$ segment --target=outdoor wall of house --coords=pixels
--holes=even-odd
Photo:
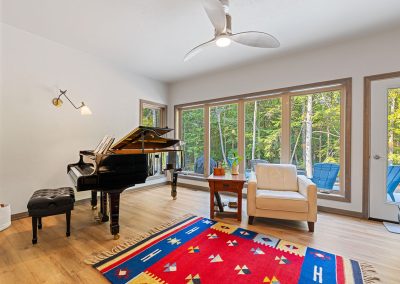
[[[343,78],[353,77],[352,133],[352,165],[351,169],[352,179],[351,184],[352,188],[351,203],[344,203],[325,200],[318,200],[319,205],[358,212],[362,212],[362,177],[363,155],[363,80],[365,76],[396,71],[400,71],[400,28],[344,42],[340,42],[316,49],[296,52],[277,58],[238,67],[233,67],[228,70],[212,73],[171,84],[169,90],[169,125],[173,125],[173,106],[179,104],[255,92]],[[196,58],[186,64],[195,64]],[[196,182],[197,185],[207,185],[206,183]],[[184,181],[189,184],[192,181]],[[252,52],[250,48],[247,52]]]
[[[86,53],[67,47],[5,24],[1,24],[1,63],[2,75],[0,103],[0,168],[0,203],[10,203],[13,213],[26,212],[26,204],[33,191],[44,188],[71,186],[66,170],[67,164],[77,162],[79,150],[93,149],[106,133],[119,139],[139,124],[139,102],[141,98],[165,104],[167,103],[167,88],[165,84],[120,69]],[[65,99],[62,108],[55,108],[50,101],[59,94],[58,89],[68,89],[68,94],[73,101],[78,104],[83,100],[91,109],[94,115],[82,116]],[[88,196],[88,191],[78,195],[79,199]]]

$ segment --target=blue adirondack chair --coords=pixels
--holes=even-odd
[[[313,177],[310,179],[316,184],[317,188],[327,189],[332,190],[338,175],[340,167],[339,164],[331,163],[316,163],[313,167]]]
[[[398,186],[400,182],[400,165],[390,165],[389,167],[388,165],[387,178],[387,194],[389,195],[393,202],[395,201],[394,192]]]
[[[200,156],[196,161],[194,167],[194,171],[195,173],[204,174],[204,156]],[[210,162],[210,175],[213,171],[213,170],[217,165],[217,164],[211,157]]]

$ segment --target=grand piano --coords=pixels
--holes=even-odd
[[[177,184],[177,173],[181,170],[183,161],[183,154],[180,145],[180,140],[165,138],[165,135],[174,129],[139,126],[123,138],[114,144],[106,154],[99,154],[89,150],[79,152],[80,159],[78,163],[68,165],[67,172],[71,178],[77,191],[84,191],[91,190],[91,201],[92,209],[96,209],[97,205],[97,192],[100,191],[100,211],[99,215],[101,222],[107,222],[111,217],[110,224],[110,230],[115,239],[119,239],[119,213],[120,195],[124,190],[137,184],[144,183],[148,177],[154,172],[153,168],[156,163],[155,158],[159,161],[160,157],[165,157],[165,170],[170,172],[172,178],[171,187],[171,195],[174,200],[177,196],[176,186]],[[107,211],[107,203],[109,206],[110,218]]]

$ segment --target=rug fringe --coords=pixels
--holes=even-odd
[[[360,263],[360,266],[362,273],[364,283],[369,284],[373,284],[378,283],[380,282],[380,278],[378,276],[377,272],[374,267],[373,265],[366,263]]]
[[[98,252],[94,253],[85,259],[84,262],[89,265],[93,265],[103,260],[115,255],[124,250],[151,236],[172,226],[186,219],[196,215],[190,214],[185,214],[185,215],[175,218],[170,221],[155,227],[144,233],[138,233],[129,238],[122,243],[117,245],[110,250]]]

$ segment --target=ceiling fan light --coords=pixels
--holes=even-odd
[[[231,40],[230,38],[225,36],[223,36],[219,37],[216,41],[216,45],[219,47],[226,47],[230,45],[232,41]]]

